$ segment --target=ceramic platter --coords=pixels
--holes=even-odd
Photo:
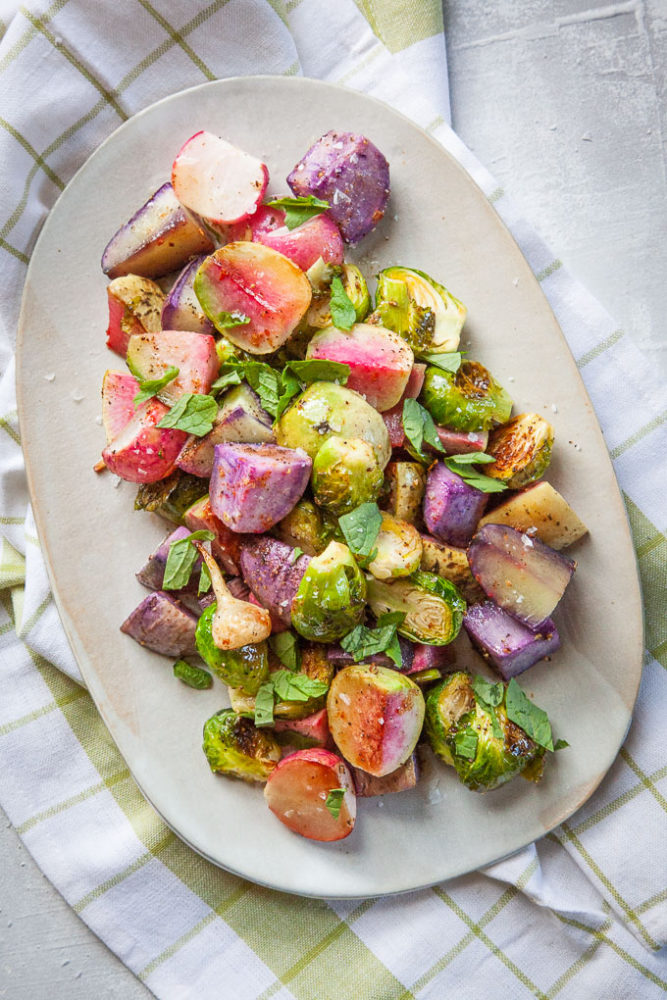
[[[167,98],[126,122],[90,158],[63,193],[44,226],[29,266],[21,318],[17,373],[21,426],[35,515],[62,621],[92,696],[143,793],[181,838],[212,862],[256,882],[289,892],[326,897],[362,897],[410,890],[464,873],[516,851],[569,817],[592,793],[614,760],[629,725],[641,671],[641,608],[634,555],[620,494],[593,410],[559,327],[520,250],[472,179],[439,145],[408,120],[374,99],[310,79],[235,78],[203,85]],[[169,177],[172,159],[186,138],[201,128],[216,133],[266,161],[272,174],[271,192],[286,193],[285,175],[315,139],[332,128],[365,133],[390,161],[392,194],[388,215],[355,256],[368,277],[394,262],[423,269],[447,285],[470,309],[463,344],[512,392],[517,410],[544,413],[556,428],[556,447],[548,477],[592,530],[570,553],[580,565],[556,616],[564,647],[551,661],[537,665],[521,679],[526,690],[549,714],[556,732],[571,748],[549,758],[540,786],[519,779],[485,796],[467,791],[446,766],[431,762],[417,788],[405,794],[360,801],[356,828],[349,838],[332,846],[311,842],[289,832],[267,810],[260,788],[212,775],[201,750],[202,724],[228,701],[220,682],[207,692],[193,691],[172,678],[171,661],[142,649],[118,630],[121,622],[146,593],[133,576],[167,529],[157,517],[132,510],[136,486],[91,471],[103,446],[99,392],[104,370],[122,365],[105,347],[107,304],[100,255],[111,234]]]

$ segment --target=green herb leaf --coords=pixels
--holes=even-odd
[[[558,739],[554,745],[554,751],[558,751],[565,748],[569,747],[570,745],[566,740],[562,739]]]
[[[277,408],[275,418],[279,419],[282,414],[294,397],[302,392],[302,386],[297,376],[286,367],[281,374],[281,393],[278,400]]]
[[[290,631],[286,631],[281,633],[276,633],[269,638],[269,645],[282,664],[291,671],[297,671],[301,664],[301,657],[300,648],[296,636]]]
[[[300,382],[304,384],[309,384],[316,381],[328,381],[337,382],[342,385],[346,383],[350,374],[350,365],[325,359],[290,360],[285,367],[295,374]]]
[[[424,453],[423,448],[424,442],[432,446],[435,450],[444,454],[445,450],[438,436],[435,424],[429,412],[418,403],[416,399],[409,398],[404,401],[402,420],[405,434],[416,456],[420,460],[427,463],[431,462],[431,457]]]
[[[348,332],[356,322],[356,312],[353,304],[346,292],[342,280],[336,275],[332,280],[331,284],[330,311],[333,323],[337,328]]]
[[[475,675],[471,681],[471,685],[478,700],[483,703],[483,707],[496,707],[501,704],[504,692],[504,687],[502,682],[492,683],[480,675]]]
[[[328,202],[311,195],[305,196],[284,197],[267,201],[267,205],[285,210],[285,225],[290,230],[294,229],[314,216],[318,215],[330,207]]]
[[[241,383],[243,379],[243,370],[240,366],[227,363],[222,365],[220,369],[221,373],[217,380],[211,385],[211,391],[218,391]]]
[[[485,475],[472,467],[477,463],[481,464],[494,463],[494,457],[482,452],[474,452],[472,453],[448,456],[444,459],[444,463],[450,470],[458,475],[467,483],[482,492],[491,493],[502,492],[507,489],[506,485],[500,481]]]
[[[454,738],[455,754],[469,760],[474,760],[477,751],[478,739],[478,734],[471,726],[455,734]]]
[[[376,503],[370,502],[361,505],[352,511],[339,518],[339,524],[351,552],[362,561],[372,561],[373,555],[373,548],[382,524],[382,515]]]
[[[280,374],[266,363],[254,361],[244,363],[244,377],[259,396],[263,407],[268,413],[275,418],[282,389]]]
[[[229,328],[244,325],[250,323],[250,318],[239,311],[226,312],[222,311],[215,316],[215,328]]]
[[[177,660],[173,666],[173,675],[190,687],[200,690],[210,689],[213,684],[213,677],[205,669],[190,664],[183,660]]]
[[[260,727],[274,725],[274,688],[272,682],[268,682],[261,685],[255,697],[255,708],[254,721],[256,726]]]
[[[482,464],[493,463],[496,458],[484,452],[472,452],[468,453],[458,454],[447,456],[447,462],[459,466],[463,466],[473,464]]]
[[[529,700],[514,678],[511,678],[507,688],[505,702],[505,708],[508,719],[523,729],[534,742],[548,750],[554,751],[554,747],[551,727],[547,714],[541,709]]]
[[[304,551],[300,547],[296,546],[293,551],[290,557],[290,563],[295,563],[300,556],[304,554]]]
[[[156,395],[170,382],[174,380],[179,374],[179,368],[173,366],[169,366],[160,378],[152,380],[139,380],[139,392],[134,396],[133,403],[135,408]]]
[[[198,588],[198,596],[206,593],[210,590],[212,583],[209,571],[206,563],[202,561],[202,563]]]
[[[334,819],[338,819],[345,793],[345,790],[341,788],[336,788],[329,791],[325,804]]]
[[[419,359],[429,364],[440,368],[450,373],[456,373],[461,365],[462,357],[462,352],[451,352],[443,353],[435,351],[423,351],[418,354]]]
[[[312,698],[319,697],[327,692],[328,684],[309,677],[305,674],[280,669],[271,675],[276,696],[282,701],[295,702],[304,702]]]
[[[163,428],[172,428],[179,429],[199,437],[204,437],[211,430],[218,411],[218,405],[215,399],[209,395],[185,393],[156,426]]]
[[[402,656],[397,637],[397,628],[406,616],[400,612],[394,612],[383,615],[378,621],[376,628],[369,628],[363,625],[358,625],[349,633],[340,640],[341,647],[353,656],[354,661],[358,662],[379,653],[386,653],[393,661],[400,670],[402,666]]]
[[[166,562],[162,586],[162,590],[174,590],[186,586],[190,578],[193,569],[199,556],[195,548],[190,544],[194,540],[211,540],[215,537],[212,532],[205,530],[199,530],[192,533],[187,537],[171,543]]]

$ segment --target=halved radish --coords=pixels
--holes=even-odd
[[[415,363],[410,373],[406,386],[400,399],[396,405],[383,412],[383,418],[389,434],[392,448],[398,448],[403,446],[405,438],[402,418],[404,400],[408,398],[418,398],[422,388],[425,376],[426,365],[421,363]]]
[[[283,254],[257,243],[237,242],[226,245],[207,258],[198,270],[194,284],[195,292],[205,313],[218,329],[234,344],[251,353],[260,355],[274,352],[287,340],[306,312],[311,301],[311,286],[304,272]],[[229,325],[230,319],[238,321],[236,325]]]
[[[264,792],[268,806],[281,822],[294,832],[313,840],[330,842],[346,838],[352,831],[356,817],[356,797],[352,777],[345,763],[339,756],[324,749],[314,748],[295,752],[282,759],[269,776]],[[338,794],[330,797],[332,791]]]
[[[342,265],[344,257],[344,244],[337,226],[331,217],[326,212],[313,217],[290,231],[285,224],[285,213],[282,209],[262,204],[252,216],[234,228],[233,233],[229,234],[231,240],[248,240],[262,244],[278,251],[290,259],[303,270],[308,270],[320,257],[327,264]]]
[[[357,664],[343,668],[334,678],[327,697],[328,720],[332,736],[341,752],[350,764],[376,776],[389,774],[406,761],[414,750],[422,728],[425,710],[424,698],[418,686],[406,676],[393,669],[371,664]]]
[[[368,324],[357,324],[347,333],[331,326],[316,334],[309,343],[306,356],[309,359],[321,358],[344,363],[350,366],[351,371],[347,383],[347,387],[363,395],[371,406],[380,411],[389,410],[397,404],[402,396],[413,368],[414,358],[411,348],[400,336],[381,327]]]
[[[215,340],[212,336],[188,331],[173,331],[166,330],[156,333],[135,335],[130,338],[127,355],[127,364],[133,374],[141,380],[158,380],[170,366],[179,368],[179,375],[162,389],[157,396],[165,403],[172,406],[184,393],[208,393],[219,371],[219,361],[216,350]]]
[[[108,370],[104,376],[102,386],[102,418],[107,444],[120,434],[137,412],[133,402],[134,398],[139,391],[139,383],[137,379],[128,373]]]
[[[110,282],[107,288],[109,312],[109,322],[107,330],[107,346],[125,359],[130,335],[146,332],[155,332],[161,330],[161,313],[165,297],[161,289],[150,279],[132,274],[119,277]]]
[[[187,437],[185,432],[174,429],[160,428],[156,426],[168,411],[168,407],[154,398],[139,408],[125,427],[102,452],[102,458],[107,468],[121,478],[131,482],[144,483],[156,482],[166,477],[175,469],[178,455]]]
[[[258,159],[209,132],[200,131],[187,140],[175,158],[172,168],[172,185],[179,201],[209,227],[218,232],[220,227],[240,221],[253,213],[261,202],[268,183],[269,176],[267,166]]]
[[[325,747],[329,741],[330,735],[326,708],[322,708],[317,712],[302,719],[275,719],[274,726],[276,733],[285,733],[280,742],[289,744],[291,734],[295,735],[293,746],[299,746],[299,738],[307,740],[320,747]]]

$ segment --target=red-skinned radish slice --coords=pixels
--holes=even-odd
[[[195,292],[204,312],[225,337],[237,346],[251,353],[260,355],[274,352],[287,340],[306,312],[311,300],[312,290],[306,274],[284,255],[259,243],[237,242],[226,245],[207,258],[198,270],[194,284]],[[239,320],[238,325],[229,325],[229,317]]]
[[[348,333],[331,326],[316,334],[309,343],[306,356],[308,360],[320,358],[347,364],[351,369],[346,386],[364,396],[368,403],[379,411],[389,410],[397,404],[402,397],[413,368],[414,358],[411,348],[400,336],[379,326],[367,324],[355,324]]]
[[[454,430],[438,426],[436,428],[440,441],[448,455],[463,454],[475,452],[484,452],[487,446],[489,435],[487,431],[467,432]]]
[[[325,212],[309,219],[291,231],[285,224],[285,213],[282,209],[262,204],[252,217],[237,225],[228,235],[230,240],[247,240],[260,243],[281,253],[290,259],[305,272],[320,258],[326,263],[342,265],[344,257],[344,244],[337,226],[331,217]]]
[[[215,646],[222,650],[238,649],[244,646],[261,642],[268,638],[271,632],[270,614],[263,608],[233,597],[226,584],[222,573],[217,563],[200,543],[193,541],[192,543],[206,564],[211,580],[217,606],[211,622],[211,635]]]
[[[158,332],[161,328],[161,314],[165,296],[159,286],[149,279],[135,275],[127,275],[114,279],[107,287],[107,292],[109,311],[109,322],[107,330],[107,346],[125,359],[130,335],[148,332]]]
[[[121,433],[136,413],[136,408],[133,401],[139,390],[139,382],[135,377],[125,372],[106,370],[102,385],[102,417],[106,438],[107,445]]]
[[[188,434],[176,429],[160,428],[156,426],[168,411],[168,407],[154,397],[139,408],[125,427],[107,446],[102,453],[102,458],[107,468],[122,479],[137,483],[153,483],[165,478],[176,468],[176,461]]]
[[[265,798],[270,809],[278,819],[294,832],[309,839],[324,842],[331,842],[345,838],[353,831],[356,815],[356,798],[353,779],[345,763],[339,756],[324,749],[314,748],[299,751],[284,757],[270,774],[264,792]],[[336,792],[337,805],[328,808],[326,804],[331,792]]]
[[[172,183],[177,199],[209,227],[220,234],[220,228],[240,221],[253,214],[261,201],[268,183],[269,175],[266,165],[258,159],[209,132],[200,131],[187,140],[175,158],[172,169]]]
[[[415,363],[411,371],[403,393],[398,403],[390,409],[383,412],[383,418],[388,431],[392,448],[398,448],[403,447],[405,436],[402,419],[404,401],[408,398],[418,398],[423,385],[427,365],[420,363]]]
[[[158,393],[160,399],[171,407],[184,393],[207,394],[216,378],[219,370],[219,363],[214,338],[209,335],[185,331],[164,330],[158,333],[134,335],[130,338],[127,355],[127,364],[133,374],[142,380],[158,380],[171,365],[179,370],[179,374]]]

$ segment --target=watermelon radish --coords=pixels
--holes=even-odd
[[[325,264],[342,265],[344,257],[344,244],[338,228],[332,218],[326,212],[315,216],[290,231],[285,224],[285,213],[282,209],[262,204],[251,217],[236,226],[232,232],[228,234],[231,240],[247,240],[263,244],[285,255],[306,272],[320,257]]]
[[[160,378],[170,366],[178,368],[180,374],[158,393],[158,397],[165,403],[171,406],[185,393],[208,393],[219,371],[219,362],[214,338],[210,335],[195,333],[191,331],[173,331],[165,330],[158,333],[135,335],[130,338],[127,356],[127,364],[133,374],[141,380],[154,380]]]
[[[353,779],[345,763],[339,756],[324,749],[314,748],[298,751],[283,758],[269,775],[264,793],[268,806],[281,822],[294,832],[313,840],[330,842],[346,838],[352,831],[356,817],[356,798]],[[327,807],[327,801],[331,802],[330,793],[340,788],[343,792],[338,811],[335,806]]]
[[[165,297],[161,289],[152,280],[132,274],[113,279],[107,287],[109,314],[109,322],[107,330],[107,346],[125,359],[130,335],[148,332],[158,332],[161,328],[161,313]]]
[[[179,453],[188,435],[184,432],[174,429],[160,428],[156,426],[168,411],[168,407],[157,399],[153,398],[139,408],[121,432],[107,446],[102,453],[102,458],[107,468],[121,478],[135,483],[148,483],[160,481],[174,471]]]
[[[326,708],[322,708],[317,712],[302,719],[276,719],[274,723],[274,730],[278,733],[285,733],[280,743],[285,743],[289,745],[290,735],[294,734],[295,742],[291,745],[299,746],[298,739],[312,741],[312,746],[327,747],[330,737]]]
[[[139,390],[139,383],[136,378],[128,373],[108,370],[104,375],[102,387],[102,418],[107,444],[120,434],[137,412],[133,400]]]

